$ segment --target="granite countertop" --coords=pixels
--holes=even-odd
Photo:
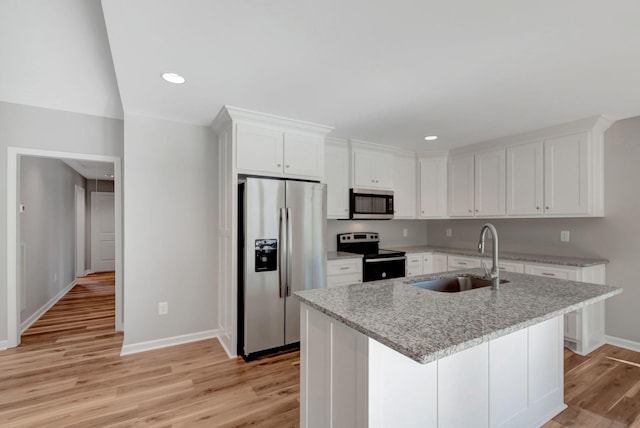
[[[336,260],[343,259],[358,258],[362,259],[364,255],[360,254],[352,253],[336,251],[331,251],[327,253],[327,260]]]
[[[487,287],[456,293],[443,293],[411,287],[408,282],[452,276],[450,272],[444,273],[355,284],[328,289],[314,289],[294,293],[301,301],[356,330],[416,361],[424,364],[552,318],[621,293],[622,288],[505,272],[500,277],[510,282],[500,285],[500,291]],[[466,274],[483,275],[482,269],[456,271],[455,275]]]
[[[499,251],[499,260],[506,260],[566,266],[583,267],[593,266],[602,264],[606,264],[610,261],[606,259],[557,256]],[[428,252],[434,252],[446,254],[480,257],[477,248],[471,249],[443,247],[429,246],[395,247],[382,247],[406,252],[406,254]],[[490,250],[484,257],[491,257]]]

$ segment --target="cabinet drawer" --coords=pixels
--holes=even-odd
[[[362,271],[362,259],[358,258],[351,258],[353,259],[337,260],[332,260],[327,262],[327,276],[357,273],[361,275]]]
[[[327,276],[327,288],[331,288],[341,286],[357,283],[362,283],[362,275],[359,271],[355,273],[340,275]]]
[[[533,275],[562,279],[567,280],[578,280],[578,268],[567,268],[543,265],[525,265],[525,273]]]
[[[448,256],[448,268],[451,270],[465,269],[476,268],[481,267],[481,262],[479,258],[464,257],[452,256]]]
[[[500,271],[519,273],[524,273],[524,263],[508,262],[499,261],[499,267]],[[487,263],[489,267],[490,265],[490,261]]]

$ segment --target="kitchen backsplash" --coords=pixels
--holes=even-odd
[[[327,251],[336,251],[336,235],[340,233],[353,232],[377,232],[380,237],[380,246],[383,248],[397,246],[411,246],[426,245],[427,241],[427,222],[422,220],[373,220],[361,221],[339,220],[328,220],[327,225]],[[406,229],[406,237],[403,236],[404,229]]]

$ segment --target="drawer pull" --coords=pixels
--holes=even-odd
[[[555,277],[555,274],[551,273],[543,272],[541,274],[545,276]]]
[[[340,267],[340,270],[347,270],[351,268],[348,266],[343,266],[345,267]]]
[[[459,261],[458,264],[463,265],[467,265],[467,263],[465,262]]]

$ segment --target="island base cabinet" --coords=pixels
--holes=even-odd
[[[399,427],[539,427],[567,407],[563,404],[563,317],[554,318],[425,364],[421,364],[308,306],[301,303],[301,352],[300,425],[304,428],[370,427],[374,428]]]

